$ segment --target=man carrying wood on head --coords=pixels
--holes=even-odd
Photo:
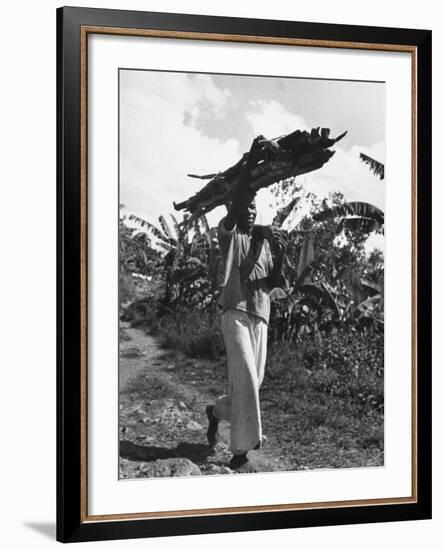
[[[209,444],[214,447],[218,439],[218,422],[225,419],[231,423],[230,443],[233,455],[229,464],[231,468],[248,471],[249,465],[247,452],[252,449],[259,449],[263,444],[263,439],[259,398],[259,391],[264,375],[267,347],[267,333],[270,310],[270,290],[280,282],[283,258],[286,244],[281,234],[273,234],[270,228],[254,225],[256,216],[255,191],[250,189],[251,172],[256,166],[263,152],[263,148],[276,146],[259,135],[253,142],[233,192],[227,215],[219,222],[218,237],[224,268],[224,284],[220,300],[222,311],[221,324],[227,355],[229,385],[227,394],[218,398],[214,405],[208,405],[206,411],[209,422],[207,434]],[[271,252],[271,241],[277,252],[273,260]]]

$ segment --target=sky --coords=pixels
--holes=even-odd
[[[187,177],[187,173],[202,174],[222,171],[238,161],[241,155],[248,150],[253,139],[259,134],[271,139],[298,129],[307,130],[317,126],[330,128],[332,137],[348,131],[344,139],[334,147],[336,153],[328,163],[319,170],[297,178],[306,189],[322,196],[332,191],[341,191],[346,199],[369,202],[384,210],[385,200],[385,180],[379,181],[359,159],[360,151],[385,163],[385,84],[381,83],[241,75],[200,74],[123,69],[119,71],[120,87],[120,201],[126,210],[155,223],[160,215],[172,213],[181,219],[171,203],[183,201],[201,188],[206,182]],[[257,223],[270,224],[275,211],[270,191],[262,190],[257,195]],[[226,211],[221,206],[208,216],[214,226]]]

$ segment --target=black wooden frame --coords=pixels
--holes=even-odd
[[[64,542],[287,528],[296,527],[423,519],[431,518],[431,31],[390,28],[337,25],[191,15],[82,8],[58,8],[57,16],[57,539]],[[80,26],[95,26],[279,37],[374,44],[415,46],[417,54],[417,134],[417,197],[417,278],[416,293],[417,315],[417,379],[416,383],[417,427],[417,502],[411,503],[276,511],[92,522],[83,521],[80,512],[80,476],[81,454],[80,425],[80,350],[81,346],[80,311],[81,264],[80,227],[80,135]]]

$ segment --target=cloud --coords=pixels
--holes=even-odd
[[[248,109],[245,114],[245,117],[251,126],[253,137],[261,134],[270,139],[295,131],[296,129],[305,130],[309,129],[307,124],[304,118],[287,110],[284,106],[274,100],[263,101],[263,100],[248,101]],[[257,223],[262,224],[270,224],[275,215],[276,211],[275,199],[269,189],[262,189],[258,194],[256,199],[257,205]]]
[[[359,156],[362,152],[384,163],[385,156],[384,143],[377,143],[370,147],[366,147],[355,145],[346,151],[340,147],[335,147],[335,154],[324,167],[317,171],[303,176],[303,181],[305,189],[314,193],[319,197],[326,197],[329,193],[338,191],[343,194],[346,201],[356,201],[372,203],[385,212],[385,180],[381,180],[369,170],[369,167],[360,160]],[[385,239],[383,234],[371,234],[365,244],[366,254],[375,249],[385,251]]]
[[[261,133],[270,138],[299,129],[310,129],[309,121],[274,100],[248,100],[240,115],[249,123],[250,135],[243,134],[225,141],[205,136],[200,130],[202,120],[211,120],[218,124],[226,124],[230,116],[240,116],[239,110],[231,110],[237,99],[227,88],[216,86],[210,75],[189,75],[181,73],[159,73],[147,71],[121,71],[120,179],[121,201],[128,210],[155,222],[159,215],[174,212],[172,202],[184,200],[202,187],[202,181],[188,178],[187,173],[205,174],[223,170],[237,162],[241,154],[239,140],[243,142]],[[359,158],[360,151],[384,163],[384,143],[378,143],[366,148],[350,143],[339,144],[334,148],[336,153],[324,167],[317,171],[297,178],[308,190],[322,196],[334,191],[341,191],[346,199],[370,202],[385,210],[385,182],[379,180]],[[270,224],[275,214],[275,202],[269,190],[261,190],[257,197],[258,214],[257,223]],[[214,226],[225,211],[223,207],[209,214],[209,220]]]
[[[372,251],[377,250],[381,251],[381,252],[385,253],[385,235],[377,233],[371,233],[364,244],[364,248],[365,252],[369,255]]]
[[[200,74],[196,75],[187,75],[187,85],[192,87],[194,94],[191,101],[184,108],[184,124],[195,128],[199,125],[209,122],[213,123],[222,120],[226,116],[228,108],[233,108],[234,102],[231,92],[226,89],[215,86],[211,76],[207,75]]]
[[[296,114],[289,112],[285,107],[275,100],[267,101],[258,100],[254,101],[250,101],[249,105],[252,110],[248,111],[245,115],[251,126],[255,137],[257,135],[262,134],[266,137],[271,138],[275,138],[294,131],[298,129],[303,130],[309,129],[307,123],[304,118]]]
[[[214,138],[208,138],[196,129],[193,122],[203,111],[212,118],[222,118],[229,104],[230,93],[214,86],[210,75],[189,75],[178,73],[163,73],[124,71],[121,75],[120,144],[120,178],[121,200],[127,209],[154,221],[159,215],[174,211],[172,202],[186,199],[201,187],[203,182],[186,177],[188,173],[204,174],[224,169],[236,162],[239,156],[238,140],[230,139],[224,142]]]
[[[370,171],[368,166],[360,161],[359,154],[362,152],[384,163],[384,143],[379,143],[369,147],[353,145],[348,151],[339,146],[335,146],[335,154],[324,167],[317,171],[304,176],[304,184],[306,188],[319,196],[323,196],[336,191],[342,192],[346,200],[368,202],[384,210],[385,206],[385,180],[381,180]]]
[[[296,181],[303,183],[307,191],[313,192],[320,197],[326,196],[331,192],[342,192],[346,200],[367,202],[371,203],[384,210],[385,206],[385,182],[379,180],[359,158],[360,151],[382,162],[385,157],[384,143],[378,143],[368,147],[354,145],[346,150],[339,145],[334,147],[335,153],[328,163],[319,170],[300,177]],[[312,128],[303,117],[289,111],[277,101],[260,101],[248,102],[252,110],[248,111],[245,115],[250,124],[255,135],[262,134],[268,137],[274,137],[294,131],[295,129],[308,130]],[[270,223],[275,213],[275,202],[269,190],[262,190],[258,198],[258,209],[261,213],[261,223]],[[344,139],[349,139],[347,135]]]

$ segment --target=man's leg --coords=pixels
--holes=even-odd
[[[254,332],[254,340],[253,338],[255,360],[257,372],[258,386],[260,389],[264,378],[267,353],[268,326],[265,321],[255,316],[255,322],[253,330]],[[255,450],[259,449],[263,446],[266,439],[262,433],[261,439],[254,448]]]
[[[268,326],[265,321],[257,317],[256,322],[254,328],[254,345],[254,354],[256,363],[258,382],[260,388],[264,378],[267,353]]]
[[[236,468],[247,462],[247,451],[251,449],[258,449],[262,444],[261,424],[258,391],[263,379],[266,359],[267,333],[267,324],[257,317],[238,310],[227,310],[222,316],[222,332],[224,337],[227,356],[229,381],[228,393],[218,398],[214,406],[208,405],[207,410],[209,425],[207,435],[211,446],[216,444],[218,433],[218,420],[226,420],[231,422],[231,448],[234,455],[230,464],[231,468]]]
[[[213,414],[219,421],[224,420],[231,423],[232,392],[233,394],[233,381],[231,375],[230,363],[228,352],[229,343],[233,332],[231,312],[236,312],[236,310],[226,310],[221,317],[221,329],[223,336],[227,354],[228,372],[228,389],[227,393],[217,398],[213,410]]]
[[[254,384],[255,404],[256,402],[255,412],[259,429],[257,429],[255,437],[257,442],[253,449],[258,450],[263,446],[265,438],[261,432],[261,421],[258,391],[263,381],[266,360],[267,340],[267,324],[259,318],[253,315],[248,314],[250,342],[254,358],[254,368],[251,368],[252,378],[255,378]],[[238,469],[242,468],[242,471],[249,472],[255,471],[254,466],[249,463],[249,459],[246,451],[236,450],[233,448],[233,456],[229,464],[232,469]]]
[[[223,316],[223,332],[225,341],[230,382],[230,391],[227,398],[220,404],[225,405],[230,404],[231,438],[231,448],[233,453],[239,455],[244,454],[249,450],[254,448],[261,439],[261,423],[258,394],[259,384],[255,353],[256,341],[256,336],[254,332],[256,318],[242,311],[234,310],[227,310]]]
[[[229,422],[231,421],[231,395],[232,391],[230,387],[227,394],[221,396],[216,399],[213,411],[218,420],[225,420]]]
[[[215,413],[215,405],[207,405],[206,409],[206,413],[208,420],[207,439],[210,447],[214,447],[218,441],[219,435],[218,428],[219,420]]]
[[[208,442],[211,447],[215,446],[219,438],[218,427],[219,421],[224,420],[230,422],[231,418],[231,396],[232,392],[230,376],[228,368],[228,393],[217,398],[214,405],[208,405],[206,408],[206,412],[208,420],[207,438]],[[227,338],[226,333],[225,311],[221,317],[221,325],[222,333],[224,337],[225,347]]]

